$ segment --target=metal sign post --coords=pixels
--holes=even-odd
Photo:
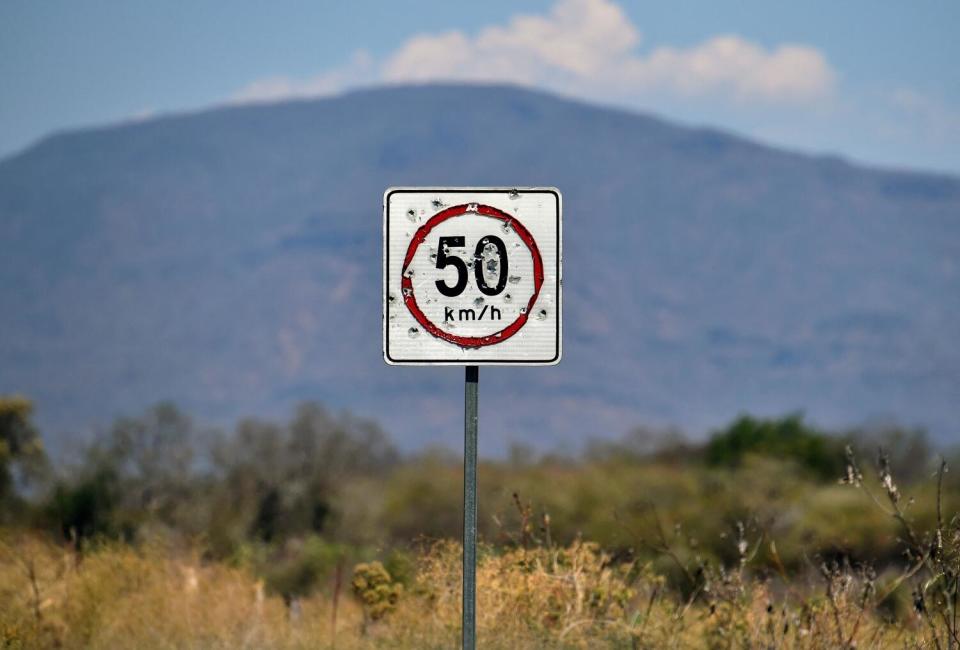
[[[561,195],[555,188],[389,188],[384,194],[383,349],[385,362],[392,365],[465,365],[464,490],[462,637],[464,649],[474,650],[476,643],[476,597],[478,365],[555,365],[561,358]]]
[[[477,475],[478,403],[478,378],[479,370],[477,366],[466,366],[465,379],[464,465],[464,515],[463,538],[462,637],[464,650],[474,650],[476,642],[476,561],[477,513]]]

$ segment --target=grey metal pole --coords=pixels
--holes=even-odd
[[[462,642],[464,650],[475,650],[476,644],[476,548],[477,526],[477,478],[478,384],[478,366],[466,366],[465,381],[464,469],[464,514],[463,547]]]

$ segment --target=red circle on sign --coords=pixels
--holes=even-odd
[[[448,208],[436,214],[420,227],[409,244],[402,268],[401,286],[404,302],[414,317],[426,331],[437,337],[465,348],[476,348],[499,343],[509,338],[524,326],[537,299],[544,279],[542,258],[535,241],[529,231],[512,216],[496,208],[485,205],[464,204]],[[512,227],[530,251],[533,261],[534,283],[534,291],[526,306],[517,319],[505,328],[493,334],[479,337],[457,336],[441,329],[426,317],[418,305],[411,278],[406,273],[420,245],[425,241],[431,230],[444,221],[470,212],[504,221]]]

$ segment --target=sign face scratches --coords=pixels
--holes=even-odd
[[[390,188],[384,194],[384,296],[383,315],[384,359],[390,364],[492,365],[496,364],[549,365],[558,363],[561,355],[561,196],[554,188]]]

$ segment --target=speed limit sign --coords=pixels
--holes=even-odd
[[[561,196],[554,188],[390,188],[384,195],[384,321],[383,342],[385,360],[391,364],[491,365],[496,364],[542,365],[558,364],[561,354]]]

